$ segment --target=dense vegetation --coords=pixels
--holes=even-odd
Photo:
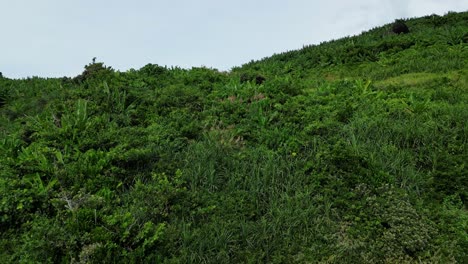
[[[16,80],[0,77],[0,263],[7,263],[244,263],[357,263],[468,262],[468,215],[466,209],[468,194],[468,149],[468,12],[404,20],[410,33],[395,35],[390,24],[364,33],[251,62],[226,73],[207,68],[179,69],[149,64],[138,70],[119,72],[93,60],[78,77],[57,79],[31,78]]]

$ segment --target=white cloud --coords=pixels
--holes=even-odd
[[[414,17],[427,15],[434,14],[443,15],[449,11],[468,11],[468,2],[464,0],[409,0],[408,3],[409,16]]]

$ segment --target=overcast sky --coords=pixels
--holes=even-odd
[[[468,11],[468,0],[300,0],[164,0],[0,0],[0,71],[5,77],[18,78],[33,76],[50,77],[77,76],[94,57],[117,70],[125,71],[131,68],[138,69],[149,63],[187,68],[194,66],[203,66],[224,70],[277,53],[300,48],[306,45],[357,34],[365,30],[391,22],[398,18],[416,17],[435,13],[442,15],[450,11]]]

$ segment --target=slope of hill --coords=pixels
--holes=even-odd
[[[468,262],[468,215],[466,209],[468,194],[468,149],[468,12],[406,20],[411,33],[397,35],[391,32],[391,25],[376,28],[362,34],[276,55],[235,68],[228,73],[206,68],[180,69],[149,64],[138,70],[117,72],[101,63],[89,63],[82,74],[73,78],[52,79],[32,78],[17,80],[0,77],[0,259],[2,263],[59,262],[94,263],[241,263],[248,262],[285,263],[359,263]]]

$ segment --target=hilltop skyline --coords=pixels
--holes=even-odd
[[[228,3],[222,3],[212,0],[193,2],[182,0],[168,2],[140,0],[131,2],[125,1],[95,1],[86,0],[75,3],[53,0],[39,1],[0,1],[0,7],[4,12],[0,18],[0,23],[6,26],[2,31],[4,41],[0,42],[0,71],[5,77],[20,78],[32,76],[50,77],[75,76],[95,57],[117,70],[125,71],[131,68],[140,68],[149,63],[186,68],[204,66],[221,70],[229,70],[233,67],[274,54],[355,34],[393,21],[398,18],[407,18],[432,14],[442,15],[450,11],[467,11],[468,2],[456,0],[443,1],[383,1],[361,0],[352,3],[334,0],[321,3],[298,0],[288,1],[287,5],[280,1],[248,1],[244,0]]]

